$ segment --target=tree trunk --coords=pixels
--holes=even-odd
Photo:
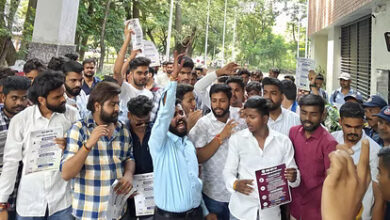
[[[140,0],[134,0],[132,1],[133,3],[133,8],[132,12],[133,14],[132,18],[139,18],[140,16],[139,5],[138,1]]]
[[[14,65],[14,64],[16,60],[16,51],[11,40],[11,37],[9,36],[5,37],[1,37],[0,40],[0,66],[7,66]]]
[[[178,0],[175,4],[175,31],[176,29],[175,38],[175,49],[179,51],[180,51],[181,45],[182,24],[182,12],[180,0]]]
[[[79,55],[79,60],[82,60],[80,61],[84,60],[85,52],[86,52],[85,48],[86,48],[89,36],[90,35],[84,35],[81,39],[80,45],[79,46],[80,50],[78,51]]]
[[[22,36],[21,45],[18,54],[18,58],[21,59],[25,59],[28,52],[28,45],[31,40],[33,31],[35,16],[36,11],[37,3],[38,0],[29,0],[28,6],[26,14],[25,21],[23,25],[23,29]]]
[[[5,17],[6,19],[5,12],[5,8],[6,0],[0,0],[0,28],[5,28]]]
[[[9,13],[7,17],[7,27],[11,33],[12,29],[13,23],[16,11],[17,11],[20,1],[21,0],[11,0],[10,2]]]
[[[106,25],[108,18],[109,12],[110,10],[111,0],[108,0],[106,5],[104,18],[103,20],[101,33],[100,40],[100,49],[101,53],[99,61],[98,72],[102,72],[103,68],[104,61],[105,55],[105,41],[104,43]]]

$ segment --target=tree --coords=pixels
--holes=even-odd
[[[107,0],[105,11],[104,19],[103,20],[101,32],[100,39],[100,53],[101,51],[98,68],[98,72],[101,72],[103,68],[104,62],[105,53],[106,49],[105,44],[105,36],[106,26],[108,18],[108,17],[110,10],[111,0]]]

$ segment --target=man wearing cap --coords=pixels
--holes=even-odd
[[[345,102],[344,98],[349,95],[356,93],[356,94],[361,95],[360,93],[351,88],[350,83],[351,85],[351,78],[350,74],[346,73],[347,72],[342,72],[339,77],[338,79],[340,80],[340,88],[336,89],[338,90],[333,91],[329,101],[330,101],[331,104],[339,109]]]
[[[365,133],[381,146],[383,146],[383,141],[379,135],[378,130],[378,117],[374,114],[379,114],[382,108],[384,108],[387,104],[386,102],[381,96],[377,95],[372,95],[367,101],[363,103],[364,111],[365,109],[365,117],[367,121],[369,127],[364,128]]]
[[[347,102],[353,102],[361,104],[363,104],[363,97],[360,95],[356,93],[354,93],[349,95],[348,95],[344,97],[344,101]]]

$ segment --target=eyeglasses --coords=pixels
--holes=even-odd
[[[145,127],[149,125],[151,123],[149,122],[138,122],[140,123],[136,123],[135,126],[136,127]]]

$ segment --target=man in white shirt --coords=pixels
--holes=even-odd
[[[281,216],[280,207],[275,207],[261,210],[260,207],[259,195],[255,181],[256,180],[255,171],[262,169],[285,164],[286,168],[285,176],[291,187],[297,187],[300,183],[300,176],[294,158],[294,149],[291,142],[288,137],[272,129],[268,128],[267,123],[269,116],[269,105],[265,98],[254,96],[247,100],[244,106],[246,121],[248,128],[238,132],[232,135],[229,140],[229,149],[223,173],[224,178],[227,189],[232,193],[230,200],[229,207],[231,214],[238,219],[249,219],[253,220],[257,219],[276,220],[280,220]]]
[[[289,131],[292,126],[300,125],[300,121],[299,116],[295,113],[291,111],[285,109],[281,107],[283,99],[283,90],[282,83],[278,79],[266,77],[262,80],[263,92],[263,97],[269,100],[271,103],[269,114],[268,126],[273,129],[287,136],[289,135]]]
[[[61,178],[61,174],[58,168],[54,170],[48,170],[26,174],[26,169],[27,159],[31,154],[29,150],[31,147],[30,139],[31,131],[60,127],[64,135],[78,117],[78,112],[74,107],[66,105],[66,101],[64,95],[65,91],[63,74],[51,71],[47,71],[36,77],[29,91],[29,98],[34,104],[16,115],[11,120],[4,152],[4,164],[2,174],[0,178],[0,203],[6,203],[13,190],[19,164],[23,160],[24,165],[22,175],[20,182],[17,203],[17,211],[18,219],[50,219],[54,218],[63,220],[72,219],[71,210],[71,197],[69,184]],[[64,147],[65,141],[63,138],[53,139],[60,146]],[[4,220],[7,213],[3,210],[0,214],[0,219]]]
[[[162,71],[164,72],[157,74],[155,78],[156,80],[156,84],[163,88],[164,88],[169,84],[170,80],[170,74],[172,73],[173,69],[173,62],[169,61],[168,61],[164,64],[166,64],[166,72]]]
[[[353,153],[352,157],[356,165],[358,163],[360,156],[362,140],[366,139],[369,141],[370,149],[370,167],[372,180],[366,192],[362,202],[363,207],[362,220],[377,219],[384,219],[384,202],[380,194],[377,177],[378,173],[378,154],[380,147],[375,141],[365,134],[363,130],[365,113],[363,107],[358,103],[347,102],[340,107],[340,124],[342,127],[342,131],[333,132],[332,135],[339,144],[346,144]]]
[[[65,83],[64,83],[66,91],[64,95],[66,99],[67,104],[73,106],[78,109],[81,119],[87,116],[89,112],[86,107],[88,101],[88,97],[85,92],[81,89],[83,77],[82,72],[84,67],[79,63],[75,61],[67,61],[62,66],[62,70],[65,76]]]
[[[237,131],[235,128],[239,119],[239,114],[233,114],[229,111],[230,101],[232,95],[231,88],[225,84],[213,84],[210,89],[211,105],[212,112],[209,113],[201,118],[190,131],[189,137],[197,149],[197,155],[199,163],[202,164],[201,178],[203,181],[203,198],[210,213],[213,213],[217,215],[219,219],[228,220],[230,215],[228,207],[228,203],[230,199],[230,195],[225,186],[222,173],[226,161],[228,150],[228,140],[233,131]]]
[[[149,66],[151,62],[149,58],[143,57],[135,57],[139,51],[132,51],[129,57],[125,63],[124,62],[126,52],[129,44],[131,40],[131,36],[132,30],[128,29],[127,24],[124,30],[125,39],[116,59],[114,67],[114,72],[113,76],[118,82],[121,87],[121,93],[119,97],[120,101],[120,107],[119,120],[126,124],[127,120],[127,115],[128,111],[127,107],[127,103],[130,99],[135,97],[139,95],[144,95],[153,100],[153,93],[145,88],[147,82],[147,78],[149,71]]]

